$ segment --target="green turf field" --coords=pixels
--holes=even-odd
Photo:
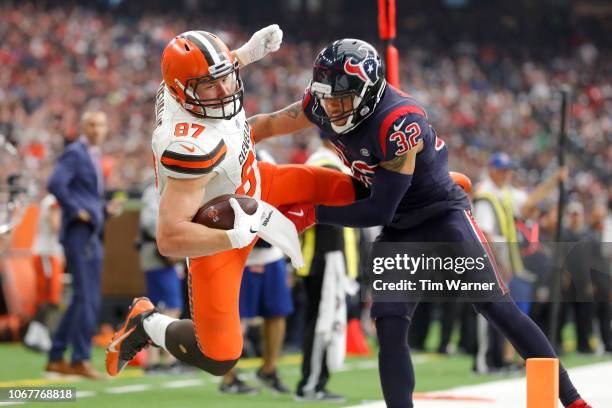
[[[79,394],[76,403],[34,403],[36,407],[51,406],[55,408],[66,407],[130,407],[185,407],[280,407],[296,405],[291,396],[280,396],[264,391],[258,396],[229,396],[218,393],[218,379],[201,372],[178,376],[143,376],[142,369],[130,368],[117,378],[96,382],[92,381],[62,382],[42,379],[42,369],[45,363],[45,356],[27,350],[18,345],[0,345],[0,387],[53,386],[75,386]],[[471,358],[458,355],[448,357],[426,353],[415,353],[414,358],[417,381],[417,391],[430,391],[508,378],[501,376],[476,376],[471,373]],[[374,355],[364,358],[349,358],[343,371],[333,374],[329,389],[348,397],[346,405],[352,405],[367,401],[382,399],[378,378],[376,359]],[[284,381],[293,388],[298,379],[299,356],[286,356],[281,364],[280,373]],[[561,360],[569,367],[601,361],[601,357],[578,355],[569,352]],[[259,362],[255,360],[245,360],[240,363],[243,375],[250,383],[254,383],[253,374]],[[104,354],[102,349],[95,349],[94,363],[102,370]],[[308,403],[307,406],[339,406],[334,404]]]

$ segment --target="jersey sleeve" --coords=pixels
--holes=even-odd
[[[428,145],[431,133],[430,126],[423,110],[415,106],[403,106],[391,112],[383,121],[379,133],[379,153],[381,161],[388,161],[404,154],[416,146],[421,139]]]
[[[183,179],[200,177],[211,172],[224,160],[228,148],[222,139],[211,149],[206,149],[199,144],[192,140],[181,138],[171,142],[161,154],[160,161],[164,172],[170,177]]]

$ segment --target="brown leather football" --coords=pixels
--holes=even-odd
[[[214,198],[202,205],[198,210],[192,220],[193,222],[201,224],[210,228],[226,230],[232,229],[234,225],[234,212],[229,202],[229,198],[235,198],[246,213],[252,215],[257,210],[258,202],[254,199],[245,195],[229,194],[225,194]]]

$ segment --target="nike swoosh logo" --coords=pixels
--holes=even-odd
[[[250,231],[252,233],[256,233],[259,231],[257,230],[253,230],[251,226]]]
[[[298,212],[289,211],[286,213],[297,216],[298,217],[302,217],[304,215],[304,211],[302,210],[301,210]]]
[[[116,339],[112,341],[108,348],[110,352],[114,353],[119,352],[114,347],[130,335],[136,328],[137,327],[133,327],[133,328],[126,332]]]
[[[395,124],[393,127],[395,131],[399,131],[401,128],[406,119],[405,116],[401,123],[400,124],[396,126]]]
[[[190,146],[192,147],[182,144],[179,145],[181,146],[191,153],[193,153],[195,151],[195,147],[194,146]]]

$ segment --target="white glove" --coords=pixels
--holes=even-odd
[[[234,224],[234,228],[226,231],[227,234],[233,248],[242,248],[249,245],[255,237],[261,225],[262,208],[258,205],[257,209],[254,214],[250,215],[245,212],[235,198],[230,198],[229,202],[234,212],[235,217]]]
[[[280,47],[282,40],[283,32],[276,23],[262,29],[254,33],[248,42],[244,44],[234,52],[243,67],[251,63],[259,60],[269,53],[277,51]]]
[[[301,250],[301,246],[297,231],[294,223],[285,216],[277,209],[265,201],[258,200],[258,208],[262,208],[262,223],[258,235],[271,245],[280,249],[289,257],[294,268],[298,269],[304,266],[304,262]]]

